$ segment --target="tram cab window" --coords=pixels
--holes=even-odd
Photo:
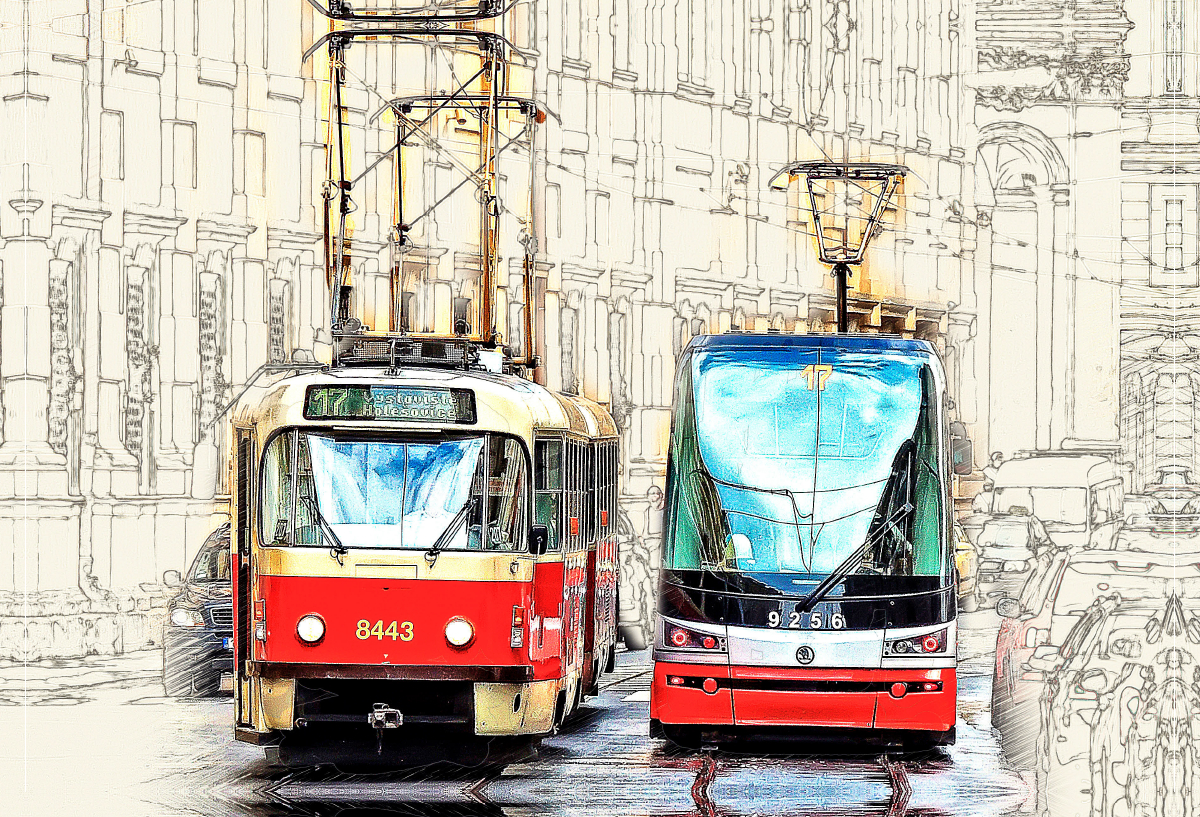
[[[928,364],[898,354],[829,349],[822,351],[819,366],[813,353],[757,349],[698,352],[680,365],[671,451],[665,565],[671,569],[751,572],[766,575],[799,574],[812,582],[834,571],[867,542],[871,545],[851,563],[855,577],[887,577],[891,586],[927,586],[927,579],[948,576],[946,483],[941,469],[940,389]]]
[[[526,461],[521,447],[515,439],[491,439],[488,449],[489,456],[488,515],[486,549],[514,550],[523,546],[526,540],[523,498],[526,486]]]
[[[549,538],[548,551],[558,551],[561,547],[561,526],[563,475],[563,446],[561,440],[538,440],[535,444],[535,472],[536,476],[535,493],[535,523],[546,526]]]
[[[260,494],[263,543],[270,545],[331,546],[333,536],[345,547],[425,549],[437,544],[445,550],[487,550],[518,551],[527,548],[527,465],[524,447],[517,439],[493,434],[447,439],[363,438],[291,431],[275,436],[264,456]]]
[[[275,437],[265,452],[262,470],[262,487],[260,525],[260,540],[264,545],[285,544],[289,541],[289,527],[292,516],[291,476],[292,472],[292,435],[285,434]]]

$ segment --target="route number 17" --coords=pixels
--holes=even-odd
[[[806,379],[807,389],[812,390],[822,391],[826,388],[826,383],[833,370],[832,365],[824,364],[810,364],[801,370],[801,375]]]

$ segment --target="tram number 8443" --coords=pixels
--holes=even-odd
[[[413,623],[407,621],[398,623],[393,620],[385,626],[383,620],[377,621],[373,624],[367,620],[358,620],[355,635],[360,640],[366,640],[373,637],[381,641],[385,636],[390,637],[393,641],[398,640],[407,642],[412,640],[414,635]]]
[[[826,616],[820,611],[813,611],[808,614],[807,623],[807,629],[844,629],[846,625],[844,616],[839,611]],[[801,628],[804,624],[803,614],[798,610],[793,610],[786,617],[786,628]],[[785,627],[783,614],[777,610],[772,610],[767,615],[768,627],[777,628]]]

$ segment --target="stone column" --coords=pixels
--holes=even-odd
[[[66,493],[65,457],[50,447],[48,415],[50,398],[51,353],[49,292],[51,252],[45,239],[25,234],[7,240],[0,255],[3,265],[2,306],[0,313],[3,355],[0,359],[0,398],[3,402],[3,442],[0,446],[0,468],[17,470],[15,492],[16,497]],[[41,202],[25,199],[8,202],[15,209],[31,213],[43,206]]]

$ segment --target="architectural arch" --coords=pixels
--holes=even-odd
[[[977,166],[982,172],[977,174],[977,203],[985,206],[994,204],[997,195],[1032,192],[1034,188],[1044,188],[1069,183],[1070,173],[1062,154],[1050,139],[1038,129],[1019,122],[1001,122],[986,126],[980,130],[980,139],[977,151]]]

